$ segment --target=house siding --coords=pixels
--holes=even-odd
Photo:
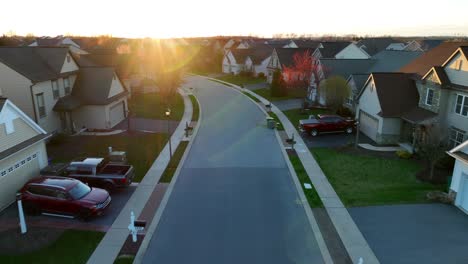
[[[6,97],[10,100],[17,106],[25,113],[34,120],[34,109],[32,103],[32,99],[30,89],[32,82],[24,76],[20,74],[4,64],[0,62],[0,88],[2,92],[2,96]]]
[[[464,56],[462,56],[459,52],[459,54],[453,57],[452,59],[444,68],[446,72],[447,76],[451,82],[451,83],[466,86],[468,86],[468,62]],[[461,70],[458,70],[457,65],[457,61],[462,61],[462,66]]]
[[[368,59],[371,57],[367,54],[361,49],[354,44],[351,44],[349,45],[341,51],[335,55],[335,58],[338,59]]]
[[[4,151],[10,148],[35,136],[39,134],[33,129],[24,121],[20,118],[17,118],[12,121],[13,122],[14,132],[7,134],[6,131],[5,124],[0,124],[0,152]]]
[[[428,81],[424,84],[421,82],[416,82],[416,85],[420,96],[419,97],[419,107],[434,112],[434,113],[438,113],[440,108],[441,90],[441,86],[437,84],[430,81]],[[433,100],[431,105],[426,104],[426,100],[427,90],[430,89],[434,90]]]
[[[79,130],[82,128],[99,129],[105,129],[110,128],[110,124],[107,124],[108,111],[106,111],[107,105],[88,105],[81,107],[77,110],[72,113],[73,122],[76,129]]]
[[[454,127],[463,131],[467,132],[467,134],[465,134],[465,138],[467,138],[468,134],[468,118],[467,116],[463,116],[455,112],[455,108],[456,98],[458,94],[466,96],[468,96],[468,93],[466,93],[455,91],[451,91],[448,97],[448,109],[446,119],[448,128]]]

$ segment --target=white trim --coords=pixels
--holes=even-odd
[[[463,117],[468,117],[468,112],[467,115],[463,115],[463,108],[466,100],[467,102],[468,98],[468,95],[457,93],[455,99],[454,109],[454,113]],[[457,110],[456,110],[458,102],[458,96],[462,96],[463,98],[462,102],[461,103],[460,113],[457,113]]]
[[[426,86],[426,93],[425,100],[425,104],[429,106],[433,106],[434,100],[435,90],[432,88],[427,88]],[[429,96],[429,92],[432,91],[432,94],[431,101],[432,102],[428,103]]]
[[[37,132],[41,134],[47,134],[47,132],[43,129],[15,105],[8,99],[7,99],[2,109],[2,113],[6,106],[7,107],[11,107],[20,117],[23,121],[24,121],[32,128]],[[0,115],[1,117],[1,112]]]

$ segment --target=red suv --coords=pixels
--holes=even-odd
[[[31,180],[20,190],[23,204],[26,212],[30,214],[38,214],[43,213],[54,214],[77,217],[84,220],[94,216],[100,215],[109,207],[111,200],[109,193],[105,190],[97,188],[92,188],[78,180],[64,177],[39,177]]]

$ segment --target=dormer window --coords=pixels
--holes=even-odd
[[[433,105],[434,91],[434,89],[427,89],[426,92],[426,97],[425,104],[431,106]]]

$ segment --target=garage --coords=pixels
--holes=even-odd
[[[365,112],[361,110],[359,113],[359,121],[360,131],[366,135],[373,140],[376,141],[377,134],[378,132],[379,120],[366,112]]]
[[[118,103],[110,108],[110,121],[111,127],[113,127],[125,119],[125,105],[124,101],[122,101]]]
[[[450,192],[456,195],[454,204],[458,207],[463,211],[468,214],[468,140],[463,143],[448,152],[449,155],[456,159],[453,171],[452,180],[450,187]]]

